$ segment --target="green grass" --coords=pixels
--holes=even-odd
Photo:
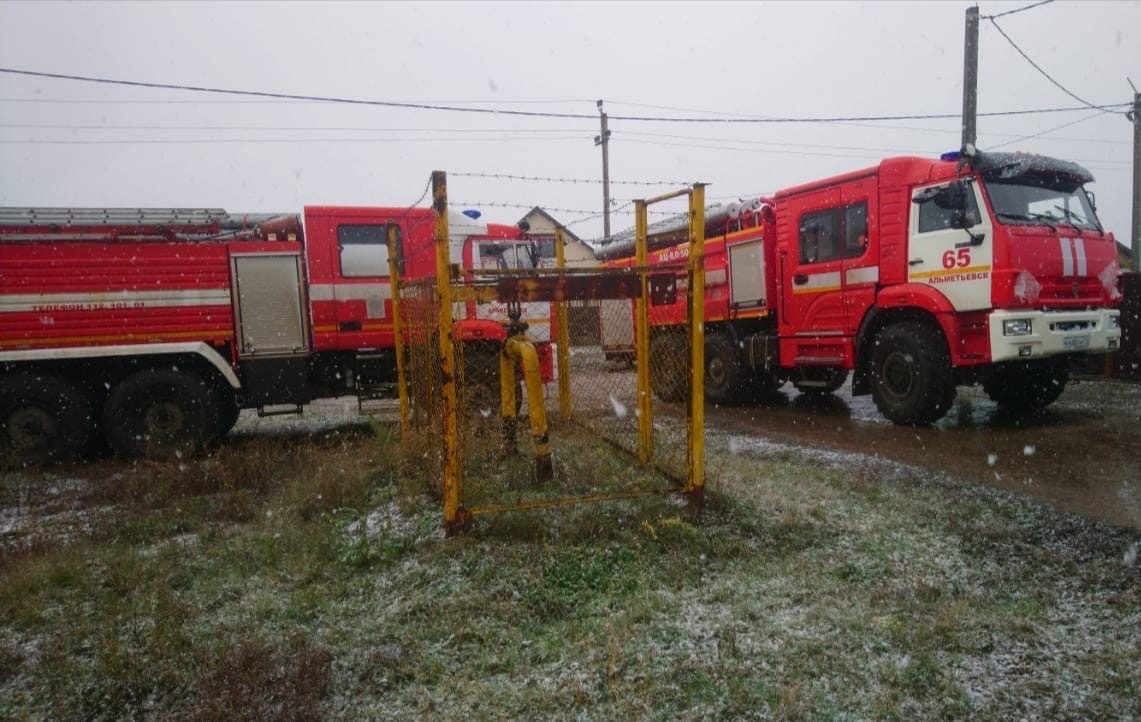
[[[5,533],[0,561],[0,719],[648,719],[1125,719],[1141,715],[1136,674],[1141,657],[1139,568],[1122,560],[1136,534],[1057,515],[1011,497],[886,466],[831,465],[790,452],[734,453],[710,441],[707,504],[698,515],[667,495],[546,510],[480,516],[468,534],[446,540],[441,531],[441,510],[416,452],[397,443],[393,429],[378,424],[307,436],[232,439],[205,459],[182,464],[108,465],[4,475],[0,503],[31,521]],[[571,428],[553,429],[557,477],[545,494],[596,493],[656,482],[619,453]],[[473,494],[482,503],[504,503],[536,490],[511,479],[526,472],[528,459],[490,456]]]

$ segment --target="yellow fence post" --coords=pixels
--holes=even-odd
[[[446,174],[442,171],[432,171],[433,206],[435,213],[436,273],[438,309],[438,341],[441,365],[444,460],[442,487],[445,533],[450,536],[462,531],[468,521],[468,515],[462,506],[463,491],[460,464],[456,379],[456,364],[453,340],[453,313],[451,293],[451,263],[450,258]]]
[[[401,438],[404,443],[409,442],[409,402],[407,390],[405,346],[402,323],[402,311],[400,302],[402,262],[399,238],[399,225],[389,224],[386,237],[388,247],[390,290],[393,319],[393,328],[396,359]]]
[[[648,261],[648,218],[647,200],[635,200],[635,264],[639,269],[639,293],[635,301],[635,343],[638,404],[639,461],[643,464],[647,464],[653,455],[652,400],[650,378],[648,299],[649,282],[645,271]]]
[[[566,299],[562,298],[557,301],[555,308],[555,319],[556,327],[555,340],[557,347],[558,386],[560,415],[564,420],[569,418],[571,414],[570,367],[568,316]],[[556,262],[558,270],[565,275],[565,257],[563,228],[559,225],[555,230]]]
[[[704,329],[705,283],[704,237],[705,217],[704,184],[697,183],[693,186],[690,196],[690,247],[688,275],[689,279],[687,320],[690,330],[690,356],[691,392],[687,417],[687,446],[689,461],[689,476],[683,491],[697,508],[703,504],[704,482]]]

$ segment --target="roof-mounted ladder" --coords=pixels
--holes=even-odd
[[[52,226],[63,227],[70,226],[93,227],[99,226],[182,227],[218,224],[229,215],[222,209],[175,208],[91,208],[29,207],[25,208],[5,207],[0,209],[0,226]]]

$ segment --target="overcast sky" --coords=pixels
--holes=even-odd
[[[755,196],[901,154],[935,155],[960,146],[965,2],[664,2],[354,3],[0,2],[0,68],[148,83],[525,113],[529,115],[271,99],[54,79],[0,72],[0,206],[220,207],[232,212],[300,211],[307,204],[407,206],[420,199],[432,170],[447,171],[451,202],[481,209],[488,220],[512,222],[540,204],[584,239],[602,236],[598,98],[610,116],[611,231],[632,225],[629,203],[702,180],[711,203]],[[1093,171],[1101,220],[1126,244],[1130,242],[1132,127],[1123,115],[1134,98],[1127,77],[1141,87],[1141,2],[1058,2],[995,18],[998,26],[1042,71],[1034,68],[987,18],[980,23],[979,114],[1048,109],[1055,112],[979,117],[979,148],[1036,152],[1076,161]],[[852,118],[949,114],[952,118],[833,122],[719,122],[763,118]],[[1028,1],[978,3],[983,18],[1033,5]]]

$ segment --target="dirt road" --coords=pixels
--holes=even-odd
[[[801,395],[788,386],[770,402],[755,408],[707,408],[707,425],[797,445],[863,453],[955,475],[1029,496],[1062,509],[1120,526],[1141,529],[1141,384],[1096,380],[1072,381],[1060,400],[1032,418],[1016,418],[1002,413],[978,388],[961,388],[954,409],[932,428],[897,427],[879,416],[870,396],[853,398],[848,387],[823,400]]]

